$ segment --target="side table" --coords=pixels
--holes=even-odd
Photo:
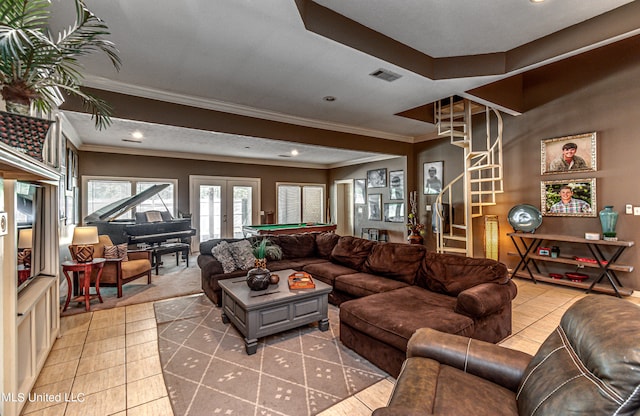
[[[103,301],[100,292],[99,283],[105,262],[105,258],[94,258],[92,262],[82,263],[74,261],[66,261],[61,264],[67,283],[68,289],[67,298],[62,312],[66,311],[72,296],[72,280],[68,272],[75,272],[82,273],[82,293],[79,292],[79,296],[77,296],[73,299],[80,301],[84,300],[86,309],[86,311],[90,311],[90,300],[93,298],[98,298],[101,304]],[[92,270],[98,270],[96,278],[95,287],[96,293],[92,295],[90,292],[90,285]]]

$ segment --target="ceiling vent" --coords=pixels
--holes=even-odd
[[[381,68],[369,74],[370,75],[376,78],[384,80],[388,82],[391,82],[396,80],[402,77],[402,75],[393,72],[389,70]]]

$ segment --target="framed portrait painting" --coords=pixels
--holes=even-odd
[[[596,132],[582,134],[541,140],[541,175],[552,174],[578,172],[593,171],[597,171],[597,155],[596,148],[597,136]]]
[[[400,203],[384,203],[384,221],[387,222],[404,223],[404,203]]]
[[[368,220],[375,221],[381,221],[382,217],[381,208],[382,210],[381,201],[381,194],[370,194],[367,196],[368,206]]]
[[[443,171],[444,161],[437,161],[435,162],[430,162],[424,163],[423,167],[424,187],[424,195],[435,195],[439,194],[442,190],[443,184]]]
[[[596,178],[589,178],[587,179],[557,180],[541,182],[541,210],[543,215],[550,216],[597,217]]]
[[[364,179],[355,179],[354,182],[354,203],[357,204],[364,204],[366,203],[365,199],[366,191],[366,180]]]
[[[387,168],[376,169],[367,171],[367,188],[383,188],[387,186]]]
[[[400,170],[396,171],[389,171],[389,186],[390,200],[404,200],[404,171]]]

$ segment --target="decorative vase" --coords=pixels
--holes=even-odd
[[[618,217],[618,211],[613,210],[613,206],[605,206],[604,209],[599,212],[599,216],[602,228],[603,235],[604,239],[613,239],[616,237],[616,233],[615,229]]]
[[[256,258],[255,262],[254,263],[256,268],[259,268],[266,269],[267,262],[266,258]]]
[[[410,245],[411,244],[423,244],[424,240],[422,236],[419,231],[415,230],[412,230],[411,234],[409,235],[407,239]]]
[[[251,290],[258,291],[267,289],[269,287],[271,274],[269,270],[265,268],[257,267],[256,268],[250,269],[247,273],[247,284]]]

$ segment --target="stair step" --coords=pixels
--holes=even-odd
[[[469,135],[465,132],[454,130],[447,129],[449,130],[444,130],[439,132],[440,137],[441,136],[449,136],[465,138]]]
[[[495,191],[491,190],[472,190],[471,193],[473,195],[490,195],[495,193]]]
[[[443,235],[443,239],[451,240],[456,241],[461,241],[466,242],[467,240],[467,238],[462,236],[453,236]]]
[[[443,247],[442,247],[441,251],[446,252],[453,253],[457,253],[466,254],[467,250],[464,248]]]
[[[495,202],[474,202],[476,203],[471,203],[471,206],[476,207],[493,206],[497,205],[496,204]]]
[[[477,183],[494,182],[498,183],[502,181],[501,180],[500,178],[496,178],[490,177],[492,178],[474,178],[470,179],[470,183]]]
[[[468,229],[467,228],[467,226],[463,224],[451,224],[451,227],[454,228],[464,230]]]
[[[491,169],[498,168],[501,166],[498,164],[488,164],[484,165],[479,165],[473,166],[468,168],[469,171],[473,171]]]

